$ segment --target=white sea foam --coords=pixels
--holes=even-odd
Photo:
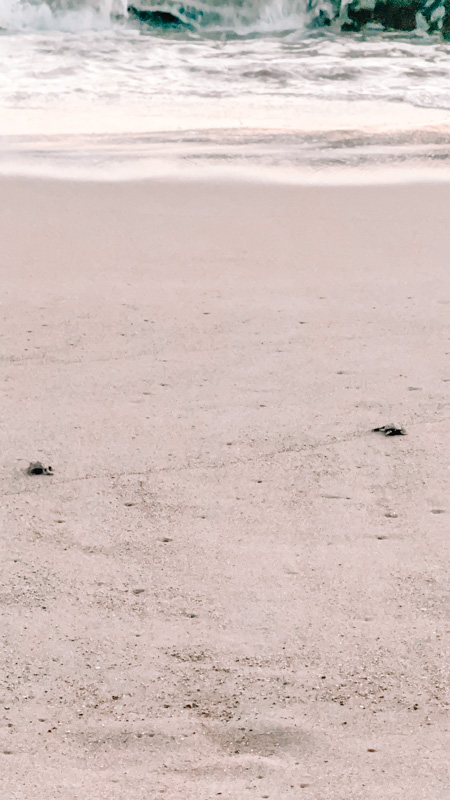
[[[126,15],[126,3],[118,0],[48,0],[48,2],[17,0],[0,0],[0,27],[5,31],[13,32],[38,31],[55,31],[74,32],[86,30],[101,30],[112,27],[117,16]]]

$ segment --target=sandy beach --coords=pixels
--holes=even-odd
[[[1,795],[7,800],[211,800],[217,796],[239,800],[449,800],[449,551],[450,353],[449,184],[313,187],[206,182],[89,183],[2,178],[0,200],[1,307],[1,423],[0,480],[2,542]],[[391,421],[405,427],[408,436],[387,438],[370,430]],[[53,465],[54,476],[26,476],[29,461]]]

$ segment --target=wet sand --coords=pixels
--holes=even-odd
[[[213,797],[334,800],[442,800],[449,798],[449,549],[450,352],[449,185],[310,188],[241,184],[144,182],[132,184],[98,184],[2,179],[0,196],[2,423],[0,466],[2,565],[1,775],[3,795],[10,800],[209,800]],[[369,431],[390,421],[405,426],[408,436],[387,438]],[[36,459],[53,466],[54,476],[27,476],[24,471]]]

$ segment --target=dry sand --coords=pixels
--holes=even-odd
[[[0,197],[2,420],[0,476],[2,527],[1,797],[9,800],[177,800],[313,798],[317,800],[449,800],[449,754],[450,288],[450,185],[330,188],[172,183],[89,184],[2,179]],[[407,437],[385,438],[369,430],[392,420],[407,427]],[[23,470],[36,458],[54,467],[54,477],[27,477]]]

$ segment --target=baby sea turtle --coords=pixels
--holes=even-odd
[[[383,426],[372,429],[372,432],[378,432],[383,434],[386,436],[402,436],[407,434],[404,428],[398,427],[392,424],[388,424]]]
[[[50,466],[44,466],[41,462],[37,461],[38,462],[31,462],[27,470],[27,475],[53,475],[53,468]]]

